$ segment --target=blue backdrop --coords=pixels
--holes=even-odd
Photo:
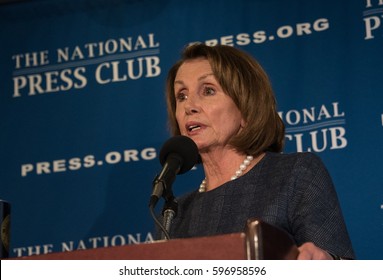
[[[167,126],[164,90],[167,71],[178,58],[183,47],[192,42],[233,45],[251,53],[264,67],[271,79],[278,102],[278,108],[287,128],[285,152],[310,151],[319,154],[328,168],[334,180],[354,248],[359,259],[383,259],[383,174],[382,170],[383,102],[382,68],[383,0],[266,1],[262,0],[213,1],[199,0],[188,1],[70,0],[45,1],[28,1],[0,6],[0,130],[0,198],[12,203],[11,239],[11,257],[152,241],[153,223],[147,206],[154,176],[161,168],[158,159],[158,153],[164,141],[170,136]],[[177,195],[198,187],[203,176],[200,169],[196,169],[178,177],[173,187]]]

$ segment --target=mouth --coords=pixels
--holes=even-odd
[[[197,125],[191,125],[187,127],[188,132],[193,132],[201,129],[201,126]]]
[[[185,128],[188,134],[190,135],[194,135],[194,134],[199,132],[200,131],[204,128],[204,125],[198,122],[193,122],[195,121],[186,123]]]

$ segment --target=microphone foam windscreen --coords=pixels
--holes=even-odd
[[[197,146],[193,140],[188,137],[180,135],[177,135],[167,140],[162,147],[160,152],[159,159],[162,166],[164,165],[167,159],[170,154],[175,154],[183,159],[183,163],[178,174],[184,173],[188,171],[197,163],[199,155]]]

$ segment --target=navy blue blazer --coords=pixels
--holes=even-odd
[[[216,235],[243,231],[247,220],[251,218],[258,218],[268,223],[283,229],[290,234],[298,246],[306,242],[312,242],[317,246],[335,255],[348,258],[355,258],[351,243],[342,214],[336,192],[331,177],[319,157],[311,153],[301,153],[283,154],[267,152],[262,160],[244,175],[209,192],[201,193],[197,190],[178,199],[179,207],[178,213],[173,221],[170,232],[170,238],[183,238]]]

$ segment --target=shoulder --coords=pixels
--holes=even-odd
[[[275,165],[279,167],[285,167],[289,169],[292,168],[309,167],[313,168],[318,167],[325,167],[320,157],[316,154],[307,152],[295,153],[272,153],[270,152],[266,154],[266,161],[270,164]]]
[[[299,152],[287,153],[283,153],[267,152],[266,154],[267,158],[274,160],[290,161],[309,160],[319,160],[320,162],[320,157],[317,155],[313,153],[309,152]]]
[[[265,161],[265,165],[267,169],[272,170],[281,176],[286,176],[293,179],[295,181],[300,178],[302,179],[309,180],[316,178],[321,178],[321,180],[331,181],[329,173],[326,167],[320,157],[313,153],[305,152],[303,153],[267,153]]]

